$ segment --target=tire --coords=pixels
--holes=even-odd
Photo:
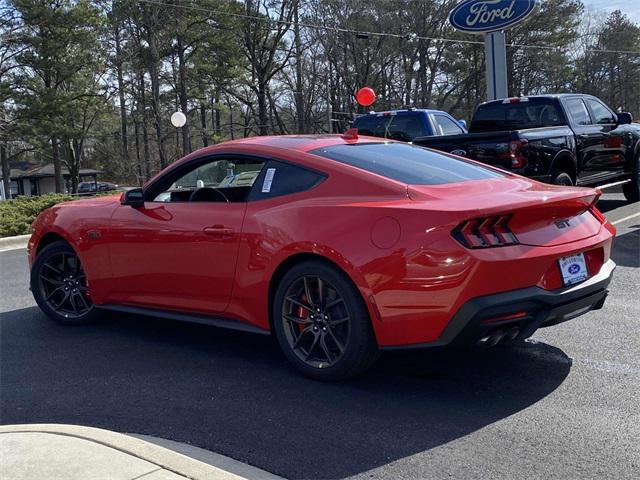
[[[553,174],[552,177],[551,183],[555,185],[568,186],[573,186],[574,184],[573,180],[570,174],[566,172],[562,171],[558,171]]]
[[[368,312],[359,291],[342,271],[322,261],[306,261],[293,266],[280,281],[274,297],[272,319],[277,340],[285,356],[294,367],[304,375],[317,380],[331,381],[347,379],[361,374],[373,364],[379,355]]]
[[[62,324],[75,325],[90,323],[98,319],[99,313],[90,300],[86,279],[79,258],[73,248],[66,241],[57,241],[46,246],[38,253],[31,270],[30,283],[33,296],[41,310],[50,318]]]
[[[632,169],[631,182],[623,184],[623,193],[626,199],[630,203],[634,203],[640,201],[640,152],[636,157],[635,162]]]

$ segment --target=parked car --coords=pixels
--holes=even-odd
[[[528,338],[537,328],[553,325],[602,307],[615,265],[609,257],[615,229],[595,207],[598,190],[547,185],[471,161],[405,143],[352,135],[256,137],[204,148],[173,164],[140,188],[112,196],[59,204],[38,215],[28,247],[32,292],[40,308],[53,319],[66,324],[86,323],[105,311],[127,312],[191,321],[261,333],[274,333],[287,359],[302,373],[317,379],[343,379],[359,374],[372,364],[379,350],[465,344],[488,346]],[[225,174],[221,165],[229,161],[257,174],[251,185],[216,187],[200,186]],[[173,185],[191,185],[181,189],[171,190]]]
[[[80,182],[78,186],[78,194],[83,195],[90,195],[102,192],[114,191],[117,190],[118,186],[112,183],[106,182]]]
[[[409,108],[410,109],[395,110],[380,112],[372,112],[368,114],[358,116],[354,121],[352,127],[358,129],[358,134],[411,142],[417,137],[432,136],[455,135],[467,133],[465,121],[461,120],[456,120],[446,112],[438,110],[421,109]]]
[[[632,116],[628,113],[616,113],[596,97],[580,94],[558,94],[511,98],[483,103],[476,110],[471,121],[468,134],[436,137],[423,137],[414,140],[416,144],[467,157],[545,182],[561,185],[595,186],[613,182],[627,180],[623,188],[625,196],[629,201],[634,202],[640,200],[640,126],[632,123]]]

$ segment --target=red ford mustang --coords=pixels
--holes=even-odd
[[[546,185],[468,160],[406,144],[348,135],[260,137],[225,143],[197,151],[159,173],[144,186],[117,197],[105,197],[60,204],[42,213],[34,223],[29,249],[32,292],[44,313],[65,324],[91,321],[103,310],[133,312],[265,333],[274,332],[287,359],[304,374],[324,380],[355,376],[373,363],[379,350],[472,343],[489,346],[528,337],[538,328],[561,322],[602,307],[615,264],[609,259],[615,229],[594,206],[599,194],[597,190]]]

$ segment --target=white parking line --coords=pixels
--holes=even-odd
[[[615,221],[611,222],[612,225],[615,225],[630,219],[635,217],[640,216],[640,212],[633,214],[622,218]]]

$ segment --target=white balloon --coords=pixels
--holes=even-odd
[[[171,117],[171,122],[174,127],[178,128],[183,127],[186,123],[186,117],[184,113],[180,111],[176,111],[178,112],[173,113]]]

